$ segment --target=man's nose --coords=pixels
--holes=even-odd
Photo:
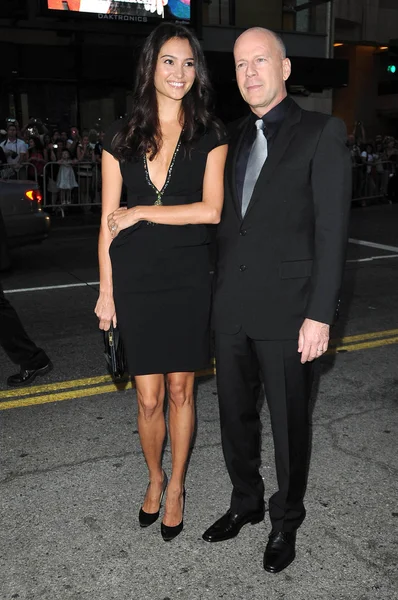
[[[253,60],[252,62],[249,62],[247,67],[246,76],[249,77],[253,76],[257,74],[256,66]]]

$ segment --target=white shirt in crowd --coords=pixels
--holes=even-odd
[[[8,139],[0,144],[5,152],[13,152],[18,155],[14,158],[9,154],[7,156],[7,164],[15,164],[19,162],[21,154],[26,154],[28,150],[28,145],[21,139],[17,138],[16,140],[12,141]]]

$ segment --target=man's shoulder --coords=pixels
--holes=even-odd
[[[339,128],[346,127],[343,120],[335,116],[317,111],[313,111],[304,109],[301,109],[302,113],[302,123],[307,126],[322,130],[327,126],[332,128],[336,127]]]

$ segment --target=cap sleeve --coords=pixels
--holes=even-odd
[[[104,137],[103,142],[103,149],[114,156],[114,150],[112,146],[112,143],[116,134],[123,128],[126,123],[126,119],[118,119],[117,121],[113,122],[107,130]]]
[[[229,140],[229,136],[226,128],[224,124],[218,119],[217,120],[218,128],[214,127],[208,132],[207,136],[207,148],[208,152],[219,146],[227,144]]]

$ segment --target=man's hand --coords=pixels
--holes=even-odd
[[[302,364],[320,357],[326,352],[328,348],[330,329],[330,325],[306,318],[299,332],[298,345],[298,352],[301,353],[301,362]]]

